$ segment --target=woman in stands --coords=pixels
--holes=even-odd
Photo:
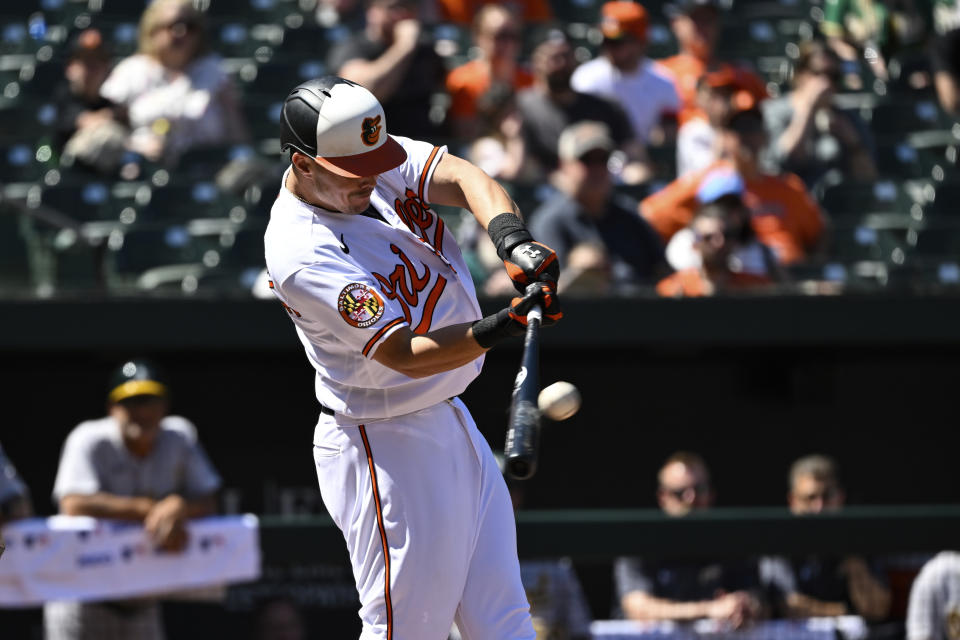
[[[172,165],[187,148],[236,142],[246,138],[246,132],[233,84],[221,68],[219,56],[209,52],[203,15],[193,7],[191,0],[152,0],[139,21],[139,52],[119,62],[100,90],[104,97],[125,108],[131,131],[128,147],[149,159]]]

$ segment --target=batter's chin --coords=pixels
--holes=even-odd
[[[350,198],[351,207],[349,213],[356,214],[362,213],[370,206],[371,198],[369,193],[367,195]]]

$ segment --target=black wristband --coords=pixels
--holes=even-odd
[[[501,260],[506,260],[511,249],[520,243],[532,241],[533,238],[520,218],[512,213],[502,213],[490,220],[487,230]]]
[[[508,337],[522,335],[524,330],[509,315],[510,308],[505,308],[498,312],[487,316],[475,322],[472,326],[472,332],[477,344],[486,349],[492,348],[497,343]]]

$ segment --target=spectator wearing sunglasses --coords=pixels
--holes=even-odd
[[[773,281],[772,274],[777,268],[771,251],[756,241],[749,223],[749,213],[738,196],[724,196],[701,206],[690,226],[689,233],[692,240],[693,264],[661,280],[657,287],[658,294],[665,297],[700,297],[768,289]],[[673,245],[683,232],[674,235]]]
[[[834,556],[809,555],[794,557],[774,557],[763,560],[764,581],[772,585],[781,596],[780,607],[782,613],[790,617],[802,617],[859,615],[869,622],[877,622],[886,618],[890,610],[891,594],[881,568],[877,563],[861,556]],[[792,513],[799,517],[812,517],[841,510],[845,502],[845,493],[840,483],[836,462],[827,456],[816,454],[803,457],[794,462],[789,473],[788,505]]]
[[[652,286],[657,277],[668,271],[665,261],[662,242],[650,225],[636,214],[637,204],[633,199],[613,193],[613,179],[608,164],[615,144],[606,125],[595,121],[582,121],[566,127],[560,135],[558,143],[559,166],[555,183],[560,191],[531,213],[530,229],[539,239],[557,252],[562,266],[559,283],[560,289],[580,294],[600,294],[613,289],[619,292],[631,291],[645,284]]]
[[[797,174],[811,189],[828,171],[835,170],[846,180],[869,181],[876,179],[877,172],[872,151],[872,140],[868,128],[857,115],[837,108],[832,101],[840,83],[841,69],[839,57],[823,42],[812,41],[801,45],[801,52],[794,67],[793,90],[782,97],[765,101],[761,106],[771,143],[767,149],[764,160],[768,168]]]
[[[737,628],[764,615],[765,608],[759,596],[760,588],[757,563],[752,560],[724,561],[667,559],[617,558],[614,567],[616,591],[624,618],[651,621],[687,621],[706,618],[716,620]],[[669,517],[683,517],[692,512],[711,508],[715,497],[708,468],[702,457],[695,453],[681,451],[670,456],[659,470],[657,496],[661,510]]]
[[[455,134],[466,141],[471,141],[478,136],[477,101],[494,83],[505,84],[519,90],[532,86],[534,81],[532,73],[521,63],[523,21],[507,7],[499,4],[485,4],[478,12],[474,20],[472,35],[479,57],[451,70],[446,79],[446,86],[451,98],[451,104],[449,113]]]
[[[140,19],[138,52],[118,63],[101,88],[102,96],[123,108],[131,129],[128,145],[130,149],[151,160],[173,165],[184,151],[193,147],[231,143],[246,139],[247,133],[233,84],[220,66],[221,58],[209,52],[203,15],[189,0],[154,0],[146,8]]]

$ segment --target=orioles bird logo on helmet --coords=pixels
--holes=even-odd
[[[377,143],[381,129],[380,121],[382,116],[378,115],[375,117],[364,118],[362,122],[362,129],[361,138],[364,144],[371,147]]]

